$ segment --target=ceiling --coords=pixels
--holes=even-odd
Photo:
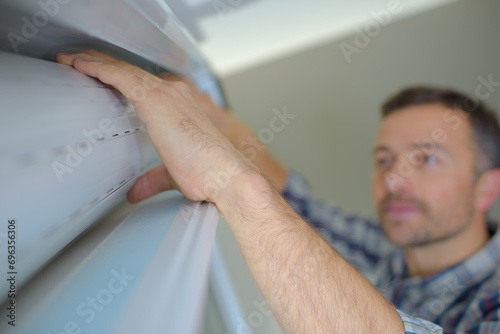
[[[172,10],[191,33],[200,49],[218,75],[224,77],[304,49],[316,46],[346,35],[356,34],[356,30],[364,30],[366,24],[379,25],[379,33],[383,32],[384,26],[375,20],[376,13],[390,13],[389,23],[395,21],[446,5],[457,0],[368,0],[358,1],[322,0],[165,0]],[[372,26],[375,35],[377,28]]]

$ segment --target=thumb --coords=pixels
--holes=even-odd
[[[132,189],[128,192],[127,199],[131,204],[137,203],[150,197],[154,195],[167,190],[174,189],[172,182],[170,180],[170,176],[164,164],[156,167],[146,173],[137,179]]]

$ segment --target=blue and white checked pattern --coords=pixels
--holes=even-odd
[[[405,326],[406,334],[442,333],[451,334],[489,334],[500,333],[500,234],[495,223],[490,223],[491,239],[482,249],[463,262],[434,275],[422,277],[408,277],[403,250],[392,246],[385,237],[377,220],[348,215],[335,205],[314,199],[307,183],[300,175],[290,172],[283,196],[299,215],[314,226],[333,247],[354,266],[360,270],[385,296],[397,309]]]

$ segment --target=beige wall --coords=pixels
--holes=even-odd
[[[493,81],[500,82],[500,21],[497,16],[500,11],[500,1],[494,0],[458,1],[439,9],[397,22],[397,14],[390,25],[381,28],[380,33],[372,38],[366,47],[359,49],[359,54],[353,54],[349,64],[340,47],[342,41],[354,46],[355,31],[344,38],[279,60],[223,79],[222,83],[232,110],[257,131],[268,127],[275,108],[281,111],[286,106],[288,113],[297,115],[283,131],[274,133],[274,137],[268,146],[287,166],[304,174],[310,182],[315,193],[319,197],[340,203],[347,209],[366,214],[372,214],[370,187],[372,145],[379,121],[378,107],[386,97],[405,86],[417,84],[433,84],[450,86],[472,94],[480,83],[478,77],[492,75]],[[500,112],[500,87],[497,87],[486,102]],[[492,215],[500,217],[500,207],[498,203]]]

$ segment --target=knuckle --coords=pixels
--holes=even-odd
[[[126,68],[133,67],[132,65],[127,62],[122,60],[116,59],[115,61],[116,65],[122,67]]]
[[[182,81],[177,81],[172,83],[173,88],[183,95],[192,95],[192,88],[186,83]]]

